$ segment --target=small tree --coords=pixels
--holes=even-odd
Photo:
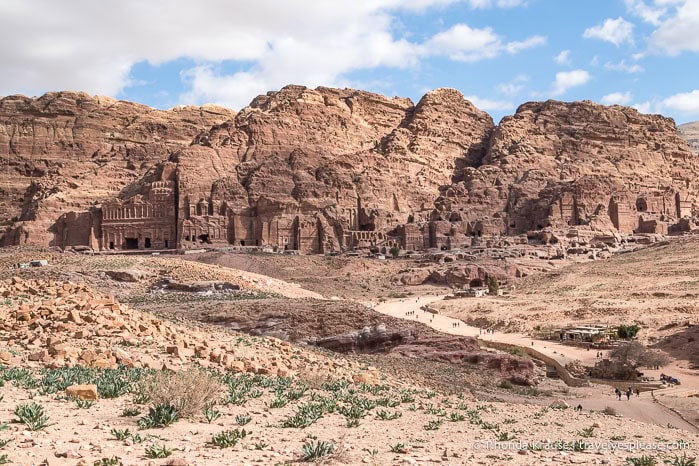
[[[617,333],[620,339],[631,339],[635,338],[640,330],[640,326],[635,324],[631,325],[619,325],[617,329]]]
[[[487,277],[487,282],[489,293],[489,294],[493,295],[497,295],[499,287],[498,281],[496,276],[492,275]]]
[[[621,345],[613,350],[609,354],[611,360],[631,369],[635,378],[636,370],[640,367],[646,367],[650,368],[666,366],[669,362],[669,358],[664,354],[647,348],[639,342],[632,342]]]
[[[398,256],[400,252],[400,248],[396,245],[394,245],[390,250],[390,252],[393,257],[394,258],[398,257]]]

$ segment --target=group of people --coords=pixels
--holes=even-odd
[[[661,373],[660,376],[660,381],[667,384],[674,385],[679,385],[680,383],[678,379],[674,377]]]
[[[622,394],[625,394],[627,398],[628,401],[635,392],[637,398],[640,396],[640,391],[637,387],[635,390],[631,387],[629,386],[627,390],[623,393],[622,392],[619,388],[615,388],[615,393],[618,400],[621,401],[622,397]]]
[[[460,327],[460,323],[462,322],[453,322],[452,324],[452,328]]]
[[[602,351],[598,351],[596,355],[596,358],[603,358],[603,353]]]
[[[495,332],[495,330],[493,329],[479,329],[479,334],[482,334],[484,332],[487,334],[494,334]]]

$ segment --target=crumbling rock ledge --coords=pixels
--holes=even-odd
[[[373,328],[365,327],[359,331],[319,339],[309,340],[309,344],[344,353],[385,353],[398,356],[479,367],[497,372],[502,378],[519,385],[533,386],[538,383],[537,372],[532,360],[514,355],[484,350],[479,347],[476,337],[467,337],[445,336],[426,338],[415,338],[409,329],[394,331],[388,330],[385,325],[379,324]]]

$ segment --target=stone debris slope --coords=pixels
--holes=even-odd
[[[84,365],[89,367],[114,368],[118,366],[175,369],[194,362],[204,367],[215,367],[242,372],[287,376],[303,371],[331,374],[335,377],[363,377],[359,365],[343,359],[336,359],[308,352],[276,339],[246,339],[235,333],[222,331],[211,327],[190,327],[161,319],[151,314],[135,310],[118,302],[111,296],[102,295],[81,284],[66,282],[24,280],[18,277],[0,282],[0,296],[4,301],[0,308],[1,326],[3,332],[1,360],[12,365],[27,363],[31,366],[60,367],[64,365]]]

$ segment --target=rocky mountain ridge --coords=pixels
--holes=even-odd
[[[0,189],[0,222],[5,228],[19,221],[21,227],[6,231],[2,244],[49,243],[49,229],[62,213],[73,210],[84,210],[117,194],[128,184],[140,178],[148,169],[165,159],[174,151],[190,144],[192,139],[204,129],[233,117],[236,112],[212,105],[197,107],[178,107],[168,111],[158,110],[144,105],[78,92],[51,92],[35,98],[16,95],[0,98],[0,163],[2,169]]]
[[[629,107],[607,107],[589,102],[530,102],[497,125],[453,88],[429,91],[415,106],[409,99],[387,97],[358,90],[289,86],[256,98],[238,113],[212,106],[165,111],[78,93],[51,93],[36,99],[14,96],[0,100],[0,142],[5,163],[2,214],[7,229],[0,244],[34,243],[59,246],[89,246],[95,249],[165,249],[223,245],[269,247],[315,253],[365,247],[414,249],[463,247],[479,244],[480,238],[538,232],[542,241],[575,237],[575,241],[619,241],[620,235],[635,233],[667,233],[690,230],[696,207],[696,156],[678,134],[673,120],[657,115],[644,115]]]
[[[684,124],[678,125],[678,130],[681,136],[688,141],[690,147],[694,153],[699,154],[699,122],[690,122]]]

